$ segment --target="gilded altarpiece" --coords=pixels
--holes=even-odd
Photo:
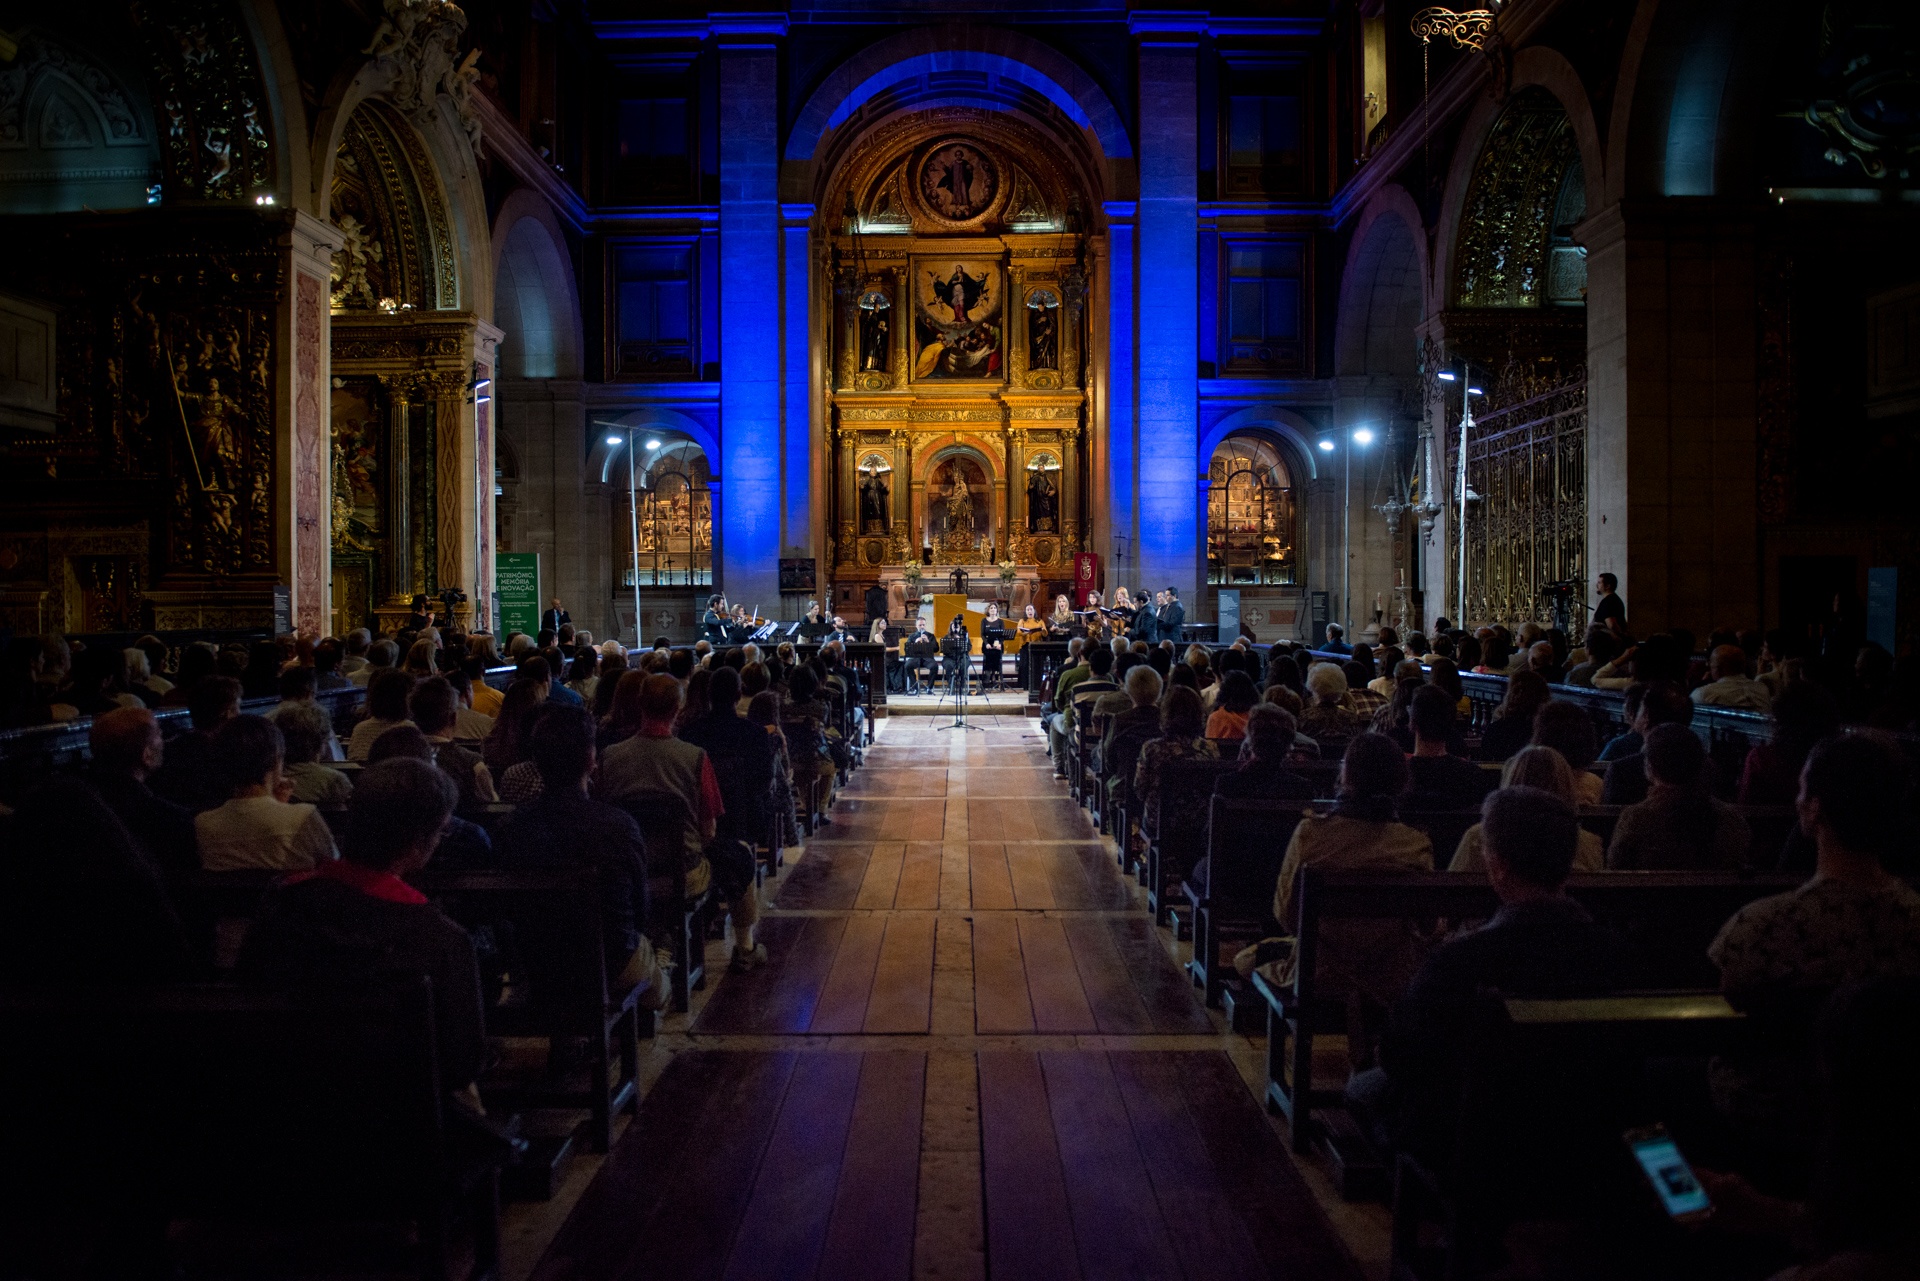
[[[1088,494],[1086,264],[1075,163],[1049,138],[1009,114],[950,108],[909,116],[878,127],[844,161],[828,208],[857,210],[819,239],[825,297],[833,297],[829,435],[831,466],[830,559],[841,582],[875,581],[910,561],[948,568],[1013,561],[1022,577],[1061,578],[1086,539]]]
[[[283,358],[275,326],[292,281],[282,241],[294,215],[264,218],[251,208],[175,214],[16,220],[4,284],[59,308],[57,425],[51,436],[12,434],[0,441],[1,585],[21,591],[31,582],[45,588],[40,625],[78,631],[90,629],[257,626],[271,621],[271,586],[279,579],[275,424],[281,410],[275,370]]]

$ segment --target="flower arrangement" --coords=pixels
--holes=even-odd
[[[1011,560],[999,561],[997,568],[1000,581],[1004,583],[1010,583],[1015,580],[1017,573],[1017,564]]]
[[[902,576],[905,582],[910,585],[918,584],[922,576],[922,567],[919,561],[908,561],[902,567]]]

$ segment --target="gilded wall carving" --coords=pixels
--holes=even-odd
[[[457,275],[451,226],[435,172],[416,133],[379,102],[363,102],[351,115],[335,160],[331,192],[331,217],[342,230],[344,243],[333,259],[333,309],[337,310],[449,309],[457,305]]]
[[[230,0],[139,0],[131,6],[132,21],[145,37],[166,175],[164,195],[169,199],[233,201],[251,200],[256,191],[273,189],[276,176],[266,92],[245,22]]]
[[[1556,207],[1570,166],[1577,162],[1577,144],[1565,112],[1547,91],[1532,87],[1515,96],[1501,114],[1476,161],[1462,211],[1456,267],[1456,297],[1461,307],[1539,307],[1547,299],[1548,269]]]
[[[0,501],[21,507],[52,504],[121,522],[144,518],[156,529],[149,585],[184,575],[218,580],[276,573],[273,480],[275,458],[275,315],[287,282],[276,240],[286,228],[249,210],[164,220],[110,218],[49,233],[47,241],[21,240],[6,270],[7,281],[60,307],[58,408],[52,437],[15,436],[0,446]]]

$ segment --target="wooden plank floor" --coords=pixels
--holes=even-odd
[[[984,733],[941,732],[932,718],[891,718],[819,831],[763,892],[769,965],[747,976],[726,973],[724,943],[709,950],[710,985],[689,1016],[671,1016],[646,1051],[657,1075],[639,1113],[533,1266],[507,1270],[507,1281],[680,1281],[693,1278],[1183,1278],[1360,1277],[1249,1086],[1258,1048],[1229,1035],[1206,1009],[1102,837],[1055,779],[1033,722],[992,715]]]

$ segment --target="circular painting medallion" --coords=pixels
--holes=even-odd
[[[956,224],[972,222],[984,216],[994,204],[1000,192],[1001,178],[997,161],[970,139],[950,138],[936,144],[919,159],[914,178],[915,191],[927,210],[941,221]]]

